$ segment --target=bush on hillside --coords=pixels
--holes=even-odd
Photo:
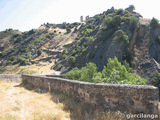
[[[135,6],[133,5],[129,5],[129,7],[125,9],[128,10],[129,12],[133,12],[135,10]]]
[[[67,27],[69,28],[66,28],[67,33],[70,33],[71,32],[71,28]]]
[[[27,65],[28,63],[28,59],[22,57],[18,57],[20,65]]]
[[[124,42],[128,44],[129,43],[129,39],[126,33],[122,30],[117,30],[115,33],[114,41],[115,40],[119,42]]]
[[[155,74],[152,80],[151,79],[151,84],[159,88],[159,96],[160,94],[160,73],[158,72],[156,73]]]
[[[107,65],[104,68],[102,72],[102,78],[103,76],[102,80],[103,79],[102,81],[106,83],[121,84],[136,84],[141,85],[146,84],[145,80],[139,76],[135,76],[131,73],[127,71],[126,67],[120,63],[116,57],[114,57],[114,59],[109,58],[108,61]]]
[[[31,59],[32,57],[31,53],[27,53],[27,59]]]
[[[96,77],[97,73],[97,68],[95,64],[93,63],[90,63],[86,64],[86,66],[80,69],[76,68],[73,69],[67,73],[62,76],[68,79],[78,80],[82,81],[93,82],[93,79],[92,78]]]
[[[38,49],[37,54],[39,57],[42,53],[42,50],[40,49]]]
[[[160,45],[160,35],[158,35],[157,37],[157,41]]]
[[[31,35],[35,33],[35,31],[33,29],[29,31],[28,34],[29,35]]]
[[[155,73],[155,74],[151,82],[151,84],[157,87],[160,87],[160,73]]]
[[[136,75],[136,76],[130,72],[126,70],[130,68],[126,68],[126,66],[121,64],[115,56],[113,59],[108,59],[108,62],[106,66],[105,65],[101,74],[101,72],[97,72],[97,66],[93,63],[89,63],[85,65],[87,66],[80,68],[82,69],[75,68],[70,71],[62,76],[64,77],[64,78],[77,80],[91,82],[95,82],[99,83],[103,82],[103,83],[120,84],[135,84],[142,85],[146,84],[146,81],[142,78],[141,77]],[[127,67],[129,67],[128,65]]]
[[[68,65],[72,67],[72,65],[73,67],[76,60],[77,59],[73,56],[69,57],[69,58],[67,62]]]
[[[154,18],[153,17],[150,23],[151,30],[152,29],[154,29],[158,27],[159,26],[159,22],[158,19]]]

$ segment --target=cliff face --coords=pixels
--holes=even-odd
[[[159,56],[158,52],[160,52],[159,50],[160,46],[157,42],[155,36],[159,35],[160,33],[159,29],[157,29],[153,32],[150,28],[150,20],[142,18],[139,21],[138,27],[135,30],[133,34],[133,38],[130,44],[130,48],[134,53],[134,60],[135,64],[133,68],[135,73],[140,75],[146,79],[147,79],[148,82],[154,77],[155,73],[159,72],[159,68],[160,69],[158,61],[159,61]]]

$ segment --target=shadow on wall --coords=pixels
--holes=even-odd
[[[121,118],[121,112],[117,111],[118,112],[112,112],[108,110],[104,111],[104,110],[95,106],[92,105],[94,104],[84,103],[79,101],[78,99],[74,98],[71,96],[61,92],[62,91],[56,90],[54,90],[50,92],[51,97],[52,101],[58,104],[58,103],[62,103],[64,106],[64,110],[70,113],[70,119],[73,120],[126,120],[125,118]],[[21,84],[15,87],[23,87],[29,90],[33,90],[33,91],[41,94],[49,92],[48,91],[43,89],[37,88],[36,89],[33,85],[29,84],[21,83],[23,84]]]
[[[158,114],[158,100],[159,102],[158,88],[152,86],[129,85],[125,85],[103,84],[97,84],[91,83],[65,79],[53,77],[36,76],[22,75],[23,85],[25,88],[34,90],[37,92],[41,93],[49,91],[51,91],[52,99],[53,101],[58,103],[60,102],[64,104],[65,106],[65,110],[69,111],[71,116],[71,120],[106,120],[106,119],[110,120],[114,120],[116,119],[121,120],[120,115],[122,113],[134,114],[138,114],[142,113],[147,114]],[[121,111],[121,113],[120,112],[115,112],[117,111]],[[112,111],[114,112],[109,112]]]

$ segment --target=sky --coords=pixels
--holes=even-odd
[[[101,12],[105,11],[113,6],[117,9],[120,8],[126,8],[130,5],[134,5],[136,9],[135,11],[136,11],[141,14],[144,18],[150,18],[154,17],[160,20],[160,7],[159,0],[0,0],[0,31],[2,31],[9,28],[21,30],[19,31],[27,31],[31,29],[37,28],[42,24],[49,22],[50,23],[60,23],[67,22],[71,23],[80,21],[80,16],[84,16],[84,17],[88,15],[90,16],[94,16],[96,14],[103,13]]]

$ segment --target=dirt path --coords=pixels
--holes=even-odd
[[[27,90],[21,87],[17,87],[15,86],[20,84],[11,82],[7,83],[8,82],[1,82],[0,80],[0,120],[70,120],[70,114],[66,112],[63,110],[64,106],[63,104],[59,103],[58,104],[53,102],[50,95],[46,93],[47,94],[39,94],[35,92]]]

